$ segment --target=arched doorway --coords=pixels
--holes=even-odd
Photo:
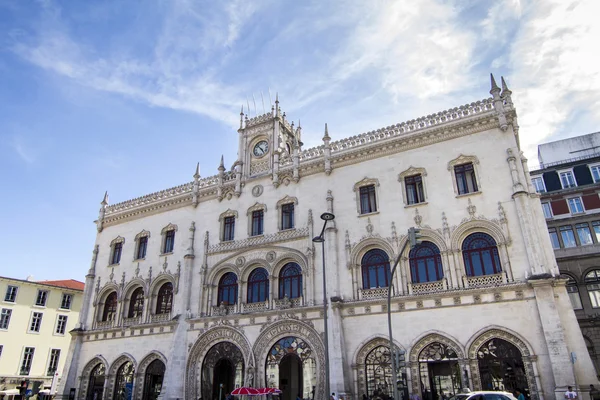
[[[444,398],[448,398],[459,392],[461,385],[461,373],[458,356],[453,348],[443,343],[437,342],[433,342],[426,346],[419,354],[418,358],[422,400],[440,400]]]
[[[381,393],[389,396],[393,396],[392,376],[391,360],[389,347],[383,346],[378,346],[372,350],[366,357],[365,361],[366,383],[366,395],[370,398]]]
[[[519,387],[527,395],[529,391],[522,354],[516,346],[505,340],[498,338],[493,338],[484,343],[477,351],[477,356],[479,363],[479,371],[482,390],[494,390],[499,389],[505,391],[512,392]]]
[[[282,400],[295,400],[298,396],[301,398],[311,397],[313,388],[316,384],[316,362],[311,348],[305,341],[297,337],[284,337],[276,342],[268,352],[265,367],[265,381],[268,387],[276,387],[283,391],[279,398]]]
[[[103,393],[106,375],[105,372],[105,365],[101,363],[94,367],[90,374],[89,383],[88,387],[87,400],[101,400],[103,396]]]
[[[161,360],[157,359],[149,364],[146,370],[144,377],[144,389],[143,393],[142,400],[156,400],[161,393],[163,380],[165,371],[165,364]]]
[[[122,400],[127,400],[132,398],[133,390],[134,366],[131,361],[127,361],[121,365],[117,371],[114,392],[113,399]]]
[[[202,376],[202,398],[208,400],[219,400],[224,399],[227,394],[237,387],[243,386],[244,382],[243,378],[244,370],[244,358],[239,348],[234,344],[230,342],[220,342],[211,347],[204,359],[201,372]]]

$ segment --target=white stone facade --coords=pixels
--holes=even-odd
[[[392,265],[407,239],[407,228],[419,227],[424,240],[436,245],[441,266],[437,279],[416,280],[411,271],[410,250],[405,250],[393,280],[392,321],[396,345],[407,352],[405,375],[409,391],[421,394],[424,383],[422,351],[433,343],[452,354],[452,386],[482,389],[483,346],[492,339],[509,341],[518,350],[528,392],[533,399],[562,399],[567,386],[598,383],[566,291],[564,279],[560,281],[537,195],[530,182],[526,161],[519,148],[517,118],[507,86],[501,89],[493,84],[490,99],[334,142],[326,131],[322,146],[302,151],[301,130],[288,123],[276,103],[272,112],[252,119],[240,117],[238,158],[229,172],[221,162],[218,175],[202,179],[197,170],[191,183],[111,206],[105,196],[97,223],[98,232],[92,265],[87,276],[81,331],[72,336],[73,359],[61,390],[77,389],[78,399],[89,394],[90,370],[102,363],[106,371],[103,398],[113,398],[116,371],[127,359],[134,364],[133,399],[149,398],[144,391],[145,369],[155,358],[167,365],[160,397],[167,399],[198,399],[208,393],[203,375],[207,355],[217,343],[234,343],[243,361],[243,384],[258,387],[267,386],[266,361],[272,347],[282,338],[296,337],[310,346],[314,377],[303,376],[304,382],[314,382],[316,399],[326,399],[324,381],[322,246],[311,242],[324,225],[319,216],[324,211],[336,214],[325,232],[327,296],[332,299],[328,314],[331,391],[353,400],[374,389],[367,382],[372,377],[365,364],[372,350],[387,345],[387,288],[377,277],[362,273],[366,253],[378,248]],[[467,273],[463,251],[466,237],[481,232],[494,240],[497,254],[495,269],[487,274]],[[290,261],[301,268],[301,296],[280,297],[281,271]],[[252,303],[248,301],[248,276],[259,266],[268,272],[268,300]],[[166,281],[173,285],[173,305],[170,314],[157,314],[157,291]],[[237,294],[219,306],[219,282],[228,271],[237,276]],[[422,182],[421,201],[411,205],[405,179],[420,174]],[[133,290],[139,287],[144,291],[144,312],[129,319]],[[477,183],[462,195],[455,166],[472,166],[466,174]],[[115,290],[118,300],[114,320],[104,314],[108,294]],[[263,233],[251,237],[253,212],[263,210]],[[283,205],[293,204],[294,228],[284,230]],[[367,194],[361,205],[361,187],[373,188],[376,211],[360,214],[371,206]],[[226,217],[236,220],[233,240],[224,241]],[[148,238],[145,257],[136,260],[141,236]],[[165,246],[168,231],[175,231],[173,250]],[[122,245],[120,261],[113,264],[116,242]],[[578,359],[573,368],[570,353],[576,352]],[[365,284],[365,279],[377,279],[378,284]]]

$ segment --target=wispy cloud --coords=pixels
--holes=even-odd
[[[30,146],[27,142],[26,138],[20,135],[14,135],[10,143],[11,147],[14,151],[22,160],[28,164],[34,164],[37,158],[37,153],[34,148]]]

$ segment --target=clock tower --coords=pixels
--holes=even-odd
[[[238,159],[235,164],[236,174],[240,174],[241,182],[239,192],[247,181],[270,176],[274,184],[277,188],[281,183],[288,184],[292,181],[296,182],[300,179],[298,174],[299,154],[302,146],[301,137],[301,126],[295,127],[293,121],[291,125],[286,119],[286,113],[281,114],[278,97],[272,107],[271,112],[251,118],[244,113],[243,106],[240,115],[239,142]]]

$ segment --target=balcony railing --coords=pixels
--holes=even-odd
[[[463,281],[466,287],[473,288],[478,287],[497,286],[506,283],[504,272],[492,275],[477,276],[469,277],[463,277]]]
[[[141,323],[141,316],[135,316],[137,317],[125,318],[123,320],[123,326],[128,326],[137,325]]]
[[[302,305],[302,297],[294,298],[290,299],[286,297],[282,298],[284,299],[276,299],[274,300],[274,304],[275,308],[280,309],[292,308],[301,307]]]
[[[161,322],[165,322],[170,320],[171,318],[171,313],[169,312],[170,313],[152,314],[150,319],[152,323]]]
[[[99,329],[108,329],[114,326],[114,321],[109,320],[107,321],[98,321],[96,324],[96,328]]]
[[[381,287],[383,288],[361,289],[359,291],[359,299],[362,300],[367,300],[376,299],[387,298],[389,288],[387,287]]]
[[[441,280],[432,282],[420,283],[409,283],[409,293],[416,294],[420,294],[437,292],[442,291],[447,289],[446,279]]]

